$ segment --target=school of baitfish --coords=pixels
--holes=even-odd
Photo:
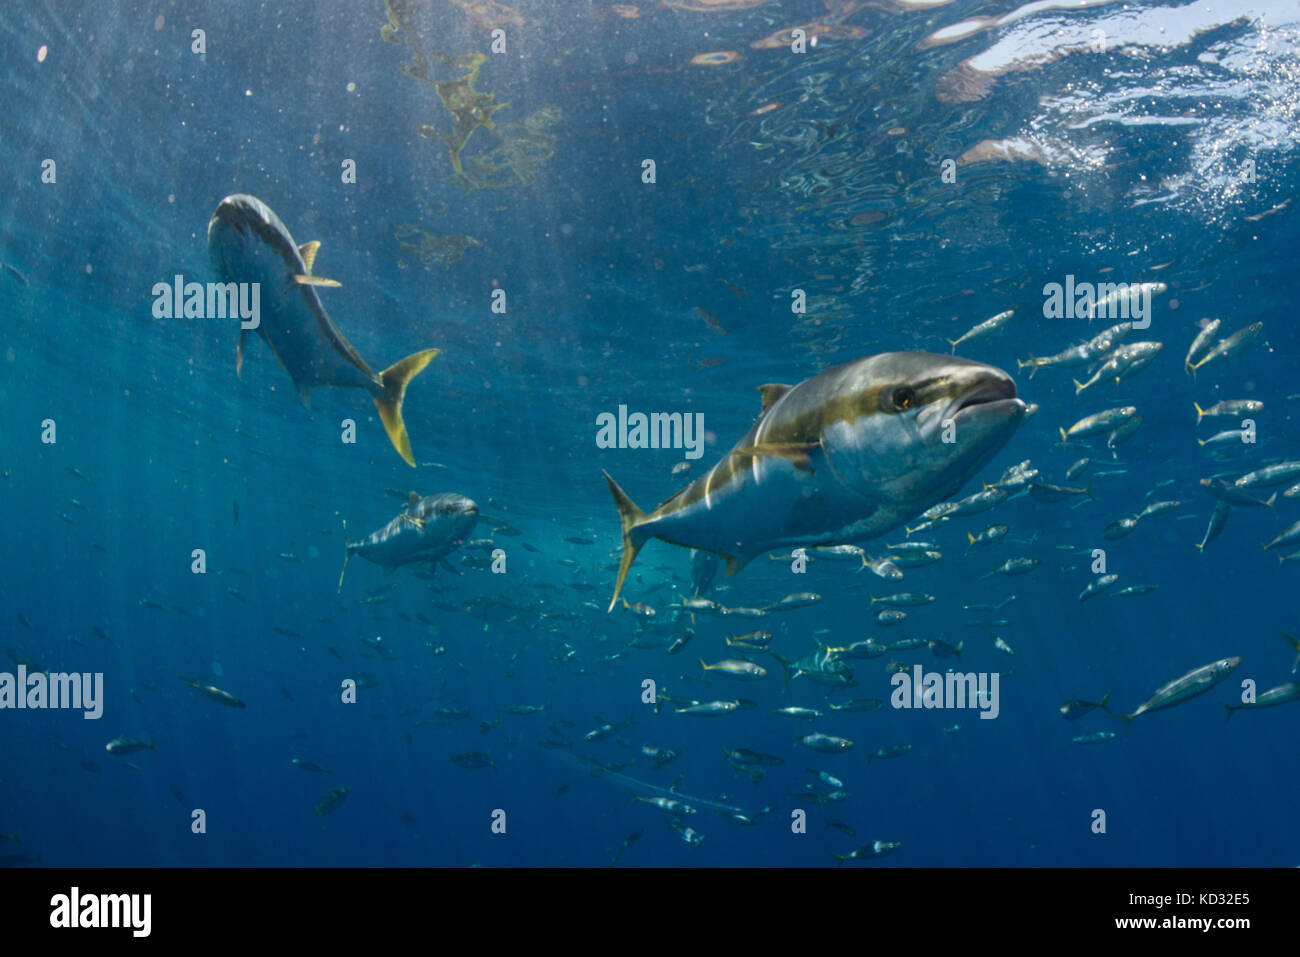
[[[701,476],[646,512],[605,472],[619,521],[617,549],[581,562],[570,548],[555,560],[572,578],[565,586],[483,574],[478,596],[451,602],[444,586],[472,581],[518,546],[541,555],[528,533],[459,494],[388,491],[405,503],[397,515],[358,541],[345,537],[344,565],[355,554],[398,576],[340,600],[380,606],[417,587],[410,576],[434,583],[433,608],[532,635],[509,654],[505,676],[523,655],[543,656],[563,675],[597,676],[615,661],[637,654],[658,685],[647,709],[620,722],[581,718],[580,702],[519,702],[495,716],[477,715],[483,735],[506,723],[503,750],[526,738],[629,793],[629,806],[663,815],[673,835],[694,846],[708,835],[702,810],[745,827],[771,812],[816,805],[824,828],[854,839],[857,830],[830,813],[867,780],[868,765],[911,753],[911,742],[878,740],[868,716],[888,705],[890,677],[920,664],[953,672],[972,656],[1015,657],[1005,616],[1020,590],[1066,576],[1079,603],[1149,595],[1155,586],[1089,567],[1094,547],[1137,534],[1150,523],[1196,517],[1205,532],[1186,546],[1204,552],[1238,513],[1272,514],[1282,500],[1300,498],[1300,462],[1270,457],[1254,439],[1255,421],[1283,398],[1222,395],[1209,376],[1261,340],[1261,322],[1229,331],[1218,319],[1162,329],[1191,340],[1182,365],[1205,397],[1190,404],[1185,441],[1204,458],[1206,474],[1193,484],[1158,478],[1133,440],[1143,430],[1141,373],[1166,355],[1159,340],[1132,342],[1132,321],[1094,332],[1052,356],[1016,360],[1032,379],[1065,368],[1076,375],[1071,399],[1041,408],[1020,399],[1015,381],[1000,368],[951,355],[906,351],[881,353],[828,369],[795,384],[760,385],[754,424]],[[258,332],[303,399],[316,386],[359,387],[373,398],[386,434],[403,461],[415,465],[402,414],[406,386],[439,351],[426,348],[375,374],[326,315],[317,290],[339,285],[312,274],[319,242],[296,245],[278,216],[253,196],[223,198],[208,227],[209,248],[217,275],[225,282],[259,281],[269,292]],[[697,717],[729,722],[736,742],[716,756],[752,787],[787,761],[818,760],[801,787],[781,795],[744,788],[697,797],[685,775],[657,784],[623,772],[659,775],[681,756]],[[861,632],[831,638],[800,610],[818,607],[822,595],[800,587],[758,603],[732,603],[733,577],[762,554],[848,596],[861,607]],[[1125,723],[1188,704],[1225,681],[1243,662],[1226,647],[1225,658],[1148,675],[1154,692],[1127,712],[1113,709],[1109,690],[1096,701],[1073,698],[1058,707],[1067,722],[1109,716]],[[926,636],[894,634],[929,606],[946,604],[932,566],[956,563],[991,599],[961,606],[969,641],[935,635],[936,616],[925,618]],[[1038,532],[989,515],[1024,497],[1035,501],[1048,528],[1056,510],[1105,507],[1112,518],[1093,527],[1074,522],[1074,543],[1046,547]],[[981,472],[1035,413],[1049,417],[1061,443],[1040,461],[1026,458],[995,475]],[[361,656],[388,662],[412,655],[445,656],[437,622],[421,611],[396,616],[431,636],[421,644],[364,636]],[[437,693],[402,710],[406,734],[472,722],[471,711]],[[789,748],[781,756],[743,748],[747,728],[762,714],[789,727]],[[1300,701],[1300,683],[1290,679],[1246,701],[1229,694],[1227,715]],[[1262,535],[1261,546],[1284,563],[1300,561],[1300,520]],[[877,860],[900,850],[900,842],[875,838],[854,848],[827,847],[834,864]],[[1017,321],[1007,309],[949,341],[952,352],[970,340],[994,341]],[[1140,501],[1111,496],[1107,481],[1140,468],[1152,473],[1149,493]],[[183,677],[187,687],[216,703],[243,710],[246,703],[208,678]],[[661,562],[632,578],[633,562],[653,538],[691,551],[660,550]],[[489,750],[468,750],[450,759],[466,772],[502,767]],[[614,545],[611,526],[562,537],[576,549]],[[124,735],[107,742],[107,754],[138,758],[156,746]],[[315,814],[334,813],[350,792],[340,784],[321,795]],[[1101,728],[1061,740],[1077,743],[1114,742],[1117,732]],[[161,613],[190,614],[189,609],[141,595],[138,604]],[[334,773],[306,757],[286,757],[286,765],[315,774]],[[642,828],[613,850],[612,867],[641,839]],[[598,601],[596,575],[609,575],[612,599]],[[247,332],[240,331],[236,367],[248,365]],[[1258,666],[1282,674],[1285,650],[1279,642],[1276,660]],[[14,663],[40,669],[17,649],[4,649]],[[363,495],[349,510],[383,513]],[[374,688],[381,680],[363,670],[355,687]],[[1201,434],[1210,422],[1231,426],[1215,434]],[[229,565],[219,575],[248,576]]]

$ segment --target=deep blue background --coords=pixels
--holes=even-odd
[[[31,281],[0,273],[3,644],[54,670],[104,671],[107,709],[98,723],[68,712],[0,712],[0,833],[22,832],[0,849],[63,865],[604,865],[628,834],[646,828],[625,865],[821,865],[871,839],[904,842],[883,865],[1293,865],[1300,851],[1294,706],[1222,719],[1245,676],[1265,689],[1290,679],[1295,574],[1258,547],[1300,515],[1297,499],[1233,515],[1221,539],[1196,552],[1212,503],[1196,479],[1297,455],[1294,300],[1300,221],[1294,204],[1255,220],[1295,194],[1300,64],[1295,4],[1218,4],[1213,12],[1148,3],[1031,13],[947,46],[923,43],[933,31],[969,18],[1010,15],[1012,3],[959,2],[925,11],[856,10],[864,39],[827,39],[802,56],[749,44],[827,12],[818,2],[706,13],[641,4],[635,20],[597,4],[533,2],[476,84],[496,94],[498,124],[558,106],[554,153],[529,184],[467,193],[453,185],[447,151],[413,127],[451,125],[432,88],[397,72],[408,51],[382,42],[383,4],[12,4],[0,14],[6,109],[0,113],[0,256]],[[796,382],[836,363],[891,349],[932,349],[1003,308],[1017,311],[1009,329],[962,350],[1014,372],[1016,358],[1059,351],[1101,327],[1041,317],[1042,285],[1081,279],[1168,282],[1145,337],[1166,343],[1156,363],[1133,380],[1076,395],[1064,371],[1016,376],[1023,397],[1041,406],[983,476],[1028,457],[1054,482],[1084,450],[1061,449],[1057,429],[1108,405],[1137,404],[1146,424],[1080,508],[1021,499],[931,533],[946,557],[893,587],[844,565],[814,564],[802,579],[761,558],[716,596],[728,605],[757,605],[812,589],[822,604],[762,621],[785,656],[870,635],[965,640],[964,668],[1002,673],[999,720],[945,712],[837,713],[807,727],[768,712],[789,703],[823,707],[817,686],[753,685],[701,678],[696,659],[723,659],[729,622],[702,619],[685,654],[625,648],[640,622],[622,610],[605,616],[619,529],[599,471],[607,468],[644,508],[680,487],[674,451],[597,450],[594,419],[602,410],[701,411],[713,437],[696,476],[750,426],[764,381]],[[410,390],[405,416],[420,467],[410,471],[389,448],[369,401],[355,391],[319,390],[306,411],[261,343],[234,376],[235,330],[208,320],[154,320],[149,290],[177,273],[209,280],[203,229],[219,198],[237,190],[262,197],[301,241],[323,240],[315,271],[343,282],[323,298],[336,324],[375,368],[422,347],[443,350]],[[343,529],[375,529],[399,507],[384,488],[461,492],[513,526],[507,576],[396,573],[390,604],[357,605],[384,573],[357,561],[336,597]],[[581,752],[626,761],[645,743],[684,751],[660,773],[641,758],[628,776],[770,814],[750,829],[704,812],[689,821],[706,839],[692,848],[665,827],[663,814],[537,744],[556,720],[569,738],[635,713],[635,724]],[[1123,727],[1099,714],[1068,724],[1055,711],[1073,695],[1132,710],[1168,679],[1227,654],[1245,658],[1238,675],[1206,697]],[[1219,462],[1197,444],[1192,401],[1260,397],[1259,442]],[[1262,319],[1265,339],[1247,355],[1189,378],[1180,363],[1202,317],[1223,317],[1222,335]],[[639,702],[643,678],[692,698],[753,697],[761,708],[710,721],[653,713]],[[450,268],[399,267],[398,223],[480,239]],[[653,542],[637,562],[626,594],[668,611],[667,581],[686,582],[686,552]],[[418,14],[425,47],[459,54],[488,46],[457,8],[437,0]],[[1089,549],[1104,544],[1121,584],[1159,584],[1152,595],[1078,603]],[[1099,533],[1164,480],[1183,507],[1110,544]],[[939,165],[986,140],[1018,139],[1035,160],[960,165],[955,185],[940,181]],[[898,629],[877,629],[867,597],[901,589],[939,595]],[[811,766],[843,777],[851,799],[824,809],[792,796]],[[1003,658],[960,607],[1010,595]],[[723,746],[777,753],[787,761],[756,785],[724,764]],[[203,675],[248,703],[228,710],[183,686],[177,675]],[[855,739],[848,754],[822,757],[793,742],[812,729]],[[1011,540],[964,556],[965,532],[1006,522]],[[859,696],[888,697],[881,659],[858,663]],[[352,707],[338,703],[338,683],[367,670],[381,681]],[[156,741],[157,750],[121,760],[103,750],[120,733]],[[979,578],[1016,554],[1044,560],[1023,579]],[[414,728],[438,706],[469,708],[470,720]],[[963,62],[1014,64],[962,87]],[[727,66],[692,66],[689,58],[716,49],[742,54]],[[462,770],[451,754],[490,751],[494,768]],[[1037,52],[1086,41],[1103,28],[1108,51]],[[328,817],[311,809],[335,785],[351,793]],[[910,755],[866,765],[870,750],[906,741]],[[380,661],[359,640],[380,635],[399,657]],[[1072,745],[1072,735],[1118,729],[1104,745]],[[791,808],[808,808],[809,834],[790,834]],[[493,284],[508,290],[508,315],[488,311]],[[790,315],[791,288],[808,290],[810,313]],[[357,445],[338,443],[338,422],[358,419]],[[190,574],[190,551],[206,548],[210,574]],[[489,833],[491,809],[507,810],[508,834]],[[208,834],[189,833],[193,807],[207,810]],[[192,28],[207,30],[207,56],[190,53]],[[343,158],[358,161],[357,185],[338,181]],[[729,335],[711,333],[695,306],[717,314]],[[57,445],[39,443],[43,418],[57,420]],[[292,767],[294,756],[332,768],[328,777]],[[57,184],[39,182],[44,157],[58,161]],[[1090,833],[1092,809],[1108,812],[1108,834]],[[542,715],[502,714],[518,703],[547,704]],[[657,160],[657,184],[639,181],[645,157]],[[500,142],[480,129],[465,155]],[[856,839],[825,828],[826,819],[852,824]],[[927,651],[900,658],[942,668]],[[1111,457],[1094,441],[1094,470]]]

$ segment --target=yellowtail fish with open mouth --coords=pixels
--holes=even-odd
[[[402,406],[407,385],[439,351],[432,349],[416,352],[376,375],[329,319],[315,289],[339,284],[312,274],[319,241],[298,246],[279,217],[258,199],[242,193],[224,197],[212,216],[207,231],[209,251],[215,271],[233,296],[236,283],[257,283],[266,295],[260,295],[256,331],[268,345],[276,359],[290,376],[304,405],[309,405],[309,390],[323,386],[362,388],[371,395],[388,436],[397,452],[412,468],[416,465],[402,415]],[[248,328],[240,329],[236,359],[237,374],[242,371]]]
[[[890,531],[955,493],[1004,446],[1025,416],[1026,405],[1017,397],[1015,383],[1003,370],[969,360],[918,352],[884,353],[841,365],[795,385],[762,385],[760,415],[747,434],[707,473],[647,514],[637,507],[608,473],[604,473],[621,517],[623,554],[610,607],[612,611],[633,561],[650,538],[721,554],[733,576],[758,554],[784,548],[865,541]]]
[[[389,570],[414,562],[436,563],[465,542],[479,518],[476,502],[458,494],[444,493],[423,498],[411,491],[407,508],[381,528],[358,542],[347,540],[345,527],[345,559],[338,586],[340,590],[350,556],[356,554]]]

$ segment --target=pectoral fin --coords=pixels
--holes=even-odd
[[[728,576],[733,576],[738,573],[752,560],[752,556],[748,557],[739,557],[727,555],[721,555],[725,560],[725,569]]]
[[[308,275],[294,274],[292,280],[299,285],[304,285],[320,287],[340,287],[341,283],[335,280]]]

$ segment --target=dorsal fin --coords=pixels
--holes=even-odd
[[[310,241],[299,246],[299,253],[303,260],[305,267],[305,275],[311,276],[315,259],[320,246],[320,241]]]
[[[407,511],[409,512],[415,508],[421,500],[421,496],[415,491],[408,491],[408,500]]]
[[[791,390],[794,386],[777,383],[767,383],[759,386],[761,401],[761,410],[760,414],[764,413],[778,400]]]

